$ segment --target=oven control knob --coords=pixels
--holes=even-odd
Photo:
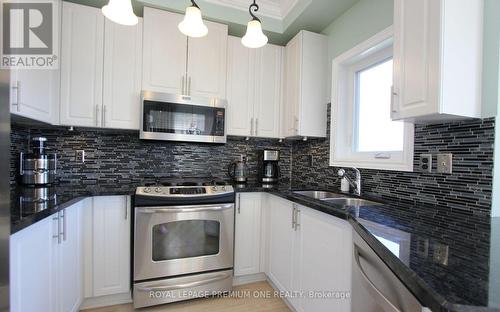
[[[148,187],[144,189],[144,193],[150,193],[151,191],[152,190]]]
[[[224,186],[223,185],[221,189],[223,190],[221,191],[226,191],[226,187]]]
[[[158,193],[160,193],[162,191],[161,188],[157,187],[156,189],[155,187],[155,192]]]
[[[217,186],[212,186],[212,190],[215,191],[217,191],[218,190]]]

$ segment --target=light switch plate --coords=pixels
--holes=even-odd
[[[438,173],[442,173],[451,174],[452,172],[452,163],[453,155],[451,154],[438,154],[437,157],[437,171]]]
[[[432,171],[432,165],[433,167],[432,161],[433,159],[432,154],[421,154],[420,157],[420,161],[419,166],[421,171],[431,173]]]
[[[438,242],[435,242],[433,248],[433,258],[434,262],[444,266],[448,266],[449,246]]]

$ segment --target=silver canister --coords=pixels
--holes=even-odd
[[[27,185],[46,185],[55,183],[57,171],[57,154],[46,154],[44,150],[44,143],[47,139],[37,137],[32,140],[36,143],[33,149],[33,152],[28,154],[22,153],[20,155],[20,171],[21,183]]]

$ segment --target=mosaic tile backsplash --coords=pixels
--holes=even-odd
[[[461,213],[465,215],[490,215],[491,208],[493,161],[494,133],[495,121],[493,117],[486,119],[472,119],[447,123],[415,126],[414,165],[414,172],[404,172],[361,169],[362,181],[362,191],[364,195],[391,201],[404,202],[411,205],[418,203],[423,204],[437,205],[449,208],[452,212]],[[339,168],[329,167],[329,138],[294,143],[292,155],[292,187],[296,188],[313,187],[336,190],[340,189],[340,181],[337,177],[337,172]],[[453,153],[453,174],[442,174],[436,173],[436,157],[437,153]],[[433,163],[433,173],[422,173],[418,167],[420,154],[430,154],[434,154]],[[328,138],[330,132],[328,124]],[[312,167],[310,159],[312,155]]]
[[[28,143],[30,137],[43,136],[47,138],[48,152],[57,152],[59,161],[59,179],[66,181],[76,181],[86,183],[114,183],[175,176],[186,177],[203,177],[210,176],[221,179],[228,179],[227,168],[231,162],[238,160],[241,154],[248,156],[248,163],[251,174],[249,178],[250,183],[257,180],[258,152],[264,149],[276,149],[281,151],[280,169],[281,173],[281,183],[290,184],[291,142],[281,143],[277,140],[255,139],[246,140],[238,138],[228,138],[228,142],[224,145],[183,143],[160,141],[140,141],[138,131],[83,129],[79,128],[71,131],[64,127],[38,128],[31,128],[19,125],[13,125],[11,135],[12,142],[11,149],[11,182],[15,181],[17,172],[19,152],[29,150]],[[78,163],[75,158],[77,150],[85,150],[85,163]]]
[[[73,132],[64,127],[37,128],[14,124],[11,133],[11,183],[16,179],[19,151],[28,151],[28,141],[31,136],[47,136],[47,146],[59,155],[59,179],[89,183],[140,181],[146,178],[178,176],[211,176],[227,180],[227,166],[242,154],[249,156],[250,182],[255,182],[257,178],[257,167],[258,151],[267,148],[281,150],[281,184],[290,184],[295,188],[317,188],[337,190],[341,187],[336,173],[339,168],[329,167],[329,139],[313,139],[306,141],[286,141],[281,144],[278,140],[229,138],[226,145],[197,144],[159,141],[139,141],[138,131],[86,129],[77,128]],[[491,118],[468,120],[441,124],[415,125],[415,172],[403,172],[362,169],[363,195],[412,205],[417,203],[444,206],[456,213],[467,215],[489,215],[491,211],[494,130],[495,120]],[[453,153],[453,174],[423,173],[418,169],[419,155],[425,153],[433,153],[435,166],[437,153]],[[75,152],[81,149],[86,151],[86,160],[84,164],[76,162]]]

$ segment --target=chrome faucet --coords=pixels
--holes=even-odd
[[[361,196],[361,176],[360,171],[356,168],[354,167],[352,168],[355,173],[355,181],[347,174],[345,169],[342,168],[338,170],[338,175],[341,179],[345,177],[351,186],[354,190],[354,192],[357,196]]]

